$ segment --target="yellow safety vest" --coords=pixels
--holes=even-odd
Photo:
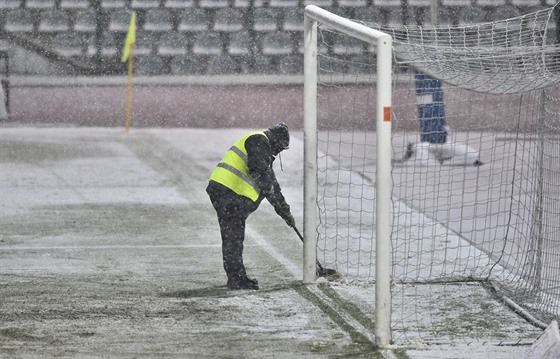
[[[243,137],[234,144],[226,153],[213,172],[210,179],[227,187],[239,195],[244,196],[256,202],[260,194],[260,190],[258,186],[250,176],[248,168],[248,155],[245,146],[245,142],[251,135],[260,135],[267,136],[262,132],[253,132]]]

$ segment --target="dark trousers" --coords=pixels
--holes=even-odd
[[[213,206],[216,211],[221,232],[222,242],[223,265],[228,279],[242,279],[247,276],[243,260],[243,246],[245,231],[245,225],[247,217],[256,210],[262,200],[262,198],[255,202],[248,198],[237,194],[228,188],[211,180],[206,190]]]

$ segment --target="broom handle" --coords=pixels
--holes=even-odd
[[[301,240],[303,243],[304,241],[304,239],[302,235],[298,229],[296,229],[298,228],[294,226],[292,227],[298,236]],[[318,260],[317,260],[316,264],[320,271],[322,271],[324,270],[322,266]]]

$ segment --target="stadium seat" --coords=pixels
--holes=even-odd
[[[164,9],[152,9],[145,12],[144,23],[142,28],[146,31],[157,32],[167,32],[173,30],[173,19],[172,14],[170,10]]]
[[[278,13],[276,9],[264,8],[259,8],[254,10],[253,17],[253,30],[261,32],[270,31],[274,31],[278,30],[277,17]]]
[[[142,32],[137,32],[136,36],[136,40],[135,44],[134,51],[135,56],[148,56],[153,54],[153,46],[156,41],[156,36],[152,33],[141,31]]]
[[[540,0],[511,0],[511,4],[517,7],[534,7],[542,5]]]
[[[200,75],[206,73],[207,62],[206,58],[205,58],[190,55],[185,57],[183,56],[178,56],[171,59],[170,64],[170,73],[174,75]]]
[[[73,27],[74,31],[79,32],[88,33],[92,33],[96,32],[97,26],[97,15],[95,10],[91,9],[87,10],[83,10],[77,11],[74,15],[74,23]]]
[[[136,74],[142,76],[161,75],[166,73],[165,64],[162,58],[158,56],[152,55],[154,56],[145,56],[136,58],[136,63],[135,70]]]
[[[129,28],[131,16],[131,11],[124,9],[116,9],[118,10],[111,11],[109,23],[108,28],[110,31],[121,32],[127,32]]]
[[[229,41],[227,46],[226,46],[228,54],[237,56],[246,55],[251,55],[251,51],[254,46],[254,40],[250,33],[246,31],[242,31],[237,33],[231,33]]]
[[[357,55],[362,54],[364,50],[365,42],[356,38],[343,35],[337,35],[334,39],[333,49],[333,53],[337,55]]]
[[[162,35],[159,40],[157,46],[157,54],[161,56],[169,56],[188,55],[188,37],[183,33],[174,32],[170,32]]]
[[[489,21],[493,21],[509,19],[517,17],[521,15],[520,11],[516,8],[512,6],[502,6],[502,7],[494,9],[488,14],[488,19]]]
[[[239,66],[235,60],[230,56],[228,55],[223,55],[219,56],[212,56],[209,61],[206,73],[209,75],[226,74],[235,74],[240,72]]]
[[[221,55],[223,52],[223,43],[218,33],[212,32],[205,32],[198,34],[194,40],[192,51],[195,55]]]
[[[4,30],[10,32],[32,32],[34,29],[34,19],[33,15],[29,10],[23,9],[15,9],[7,12],[4,18]]]
[[[30,9],[54,9],[55,7],[55,1],[53,0],[27,0],[26,3],[26,7]]]
[[[0,0],[0,10],[6,10],[20,8],[22,4],[22,0]]]
[[[259,55],[253,56],[252,72],[256,74],[276,73],[277,69],[271,57],[267,56]]]
[[[471,0],[442,0],[442,5],[446,7],[457,7],[470,6],[471,4]]]
[[[230,5],[229,4],[228,0],[199,0],[199,7],[202,8],[207,8],[211,9],[228,7]]]
[[[204,31],[208,30],[208,19],[205,11],[201,9],[197,8],[189,8],[191,9],[186,9],[179,14],[178,19],[177,31],[193,32]]]
[[[101,7],[104,9],[119,9],[124,8],[126,7],[126,3],[125,0],[101,0]]]
[[[57,52],[66,57],[78,57],[82,55],[82,38],[75,33],[68,32],[66,33],[61,33],[54,36],[53,41],[53,49]]]
[[[168,0],[164,2],[164,6],[165,8],[176,9],[180,9],[189,8],[194,6],[194,0]]]
[[[367,0],[339,0],[337,4],[341,7],[347,8],[351,8],[366,7],[367,5]]]
[[[298,7],[299,1],[297,0],[270,0],[269,5],[271,7],[290,8],[294,8]]]
[[[67,32],[70,28],[70,20],[67,12],[60,10],[48,10],[44,11],[41,11],[39,15],[38,32]]]
[[[332,0],[304,0],[304,6],[313,5],[320,6],[318,7],[324,8],[331,7],[334,5],[334,1]]]
[[[401,7],[401,0],[373,0],[373,6],[375,7],[379,6],[380,7]]]
[[[487,7],[491,7],[502,6],[506,4],[506,0],[476,0],[476,5],[478,6]]]
[[[322,73],[345,73],[347,68],[346,66],[346,62],[339,59],[330,57],[320,56],[318,59],[318,71]]]
[[[362,22],[366,24],[376,24],[381,25],[383,21],[382,20],[382,14],[379,10],[372,7],[365,8],[359,8],[355,9],[353,18],[358,21]]]
[[[233,0],[233,7],[236,8],[244,8],[246,9],[250,7],[251,5],[251,0]],[[256,7],[255,5],[252,7]]]
[[[407,4],[412,7],[430,7],[431,5],[432,0],[408,0]]]
[[[59,5],[61,9],[67,9],[71,10],[78,9],[86,9],[90,7],[90,1],[88,0],[61,0]]]
[[[303,74],[303,56],[299,55],[293,55],[283,56],[279,58],[278,63],[278,72],[282,74]]]
[[[459,11],[458,21],[459,25],[468,25],[481,23],[486,22],[486,12],[479,7],[463,7]]]
[[[385,25],[392,26],[396,26],[404,24],[402,9],[400,7],[398,8],[388,8],[386,14],[386,18]]]
[[[159,7],[159,0],[132,0],[130,6],[131,9],[138,10],[154,9]]]
[[[293,41],[291,35],[285,32],[279,31],[267,33],[263,38],[262,41],[262,53],[265,55],[288,55],[293,53]]]
[[[116,42],[115,37],[113,34],[109,33],[104,33],[99,41],[100,43],[100,51],[101,51],[100,55],[105,58],[116,57],[117,55],[117,46]]]
[[[284,14],[283,25],[282,27],[284,31],[293,31],[304,32],[304,14],[303,9],[287,9]]]
[[[242,30],[244,27],[243,15],[241,10],[234,9],[228,8],[217,10],[214,16],[214,30],[222,32],[234,32]]]
[[[372,53],[360,55],[361,56],[352,56],[350,60],[346,65],[348,73],[355,74],[365,74],[376,75],[376,58],[373,52]]]

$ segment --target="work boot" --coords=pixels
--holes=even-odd
[[[235,290],[248,289],[257,290],[259,289],[258,282],[256,279],[252,279],[248,277],[244,277],[242,278],[229,278],[227,283],[227,287],[230,289]]]

